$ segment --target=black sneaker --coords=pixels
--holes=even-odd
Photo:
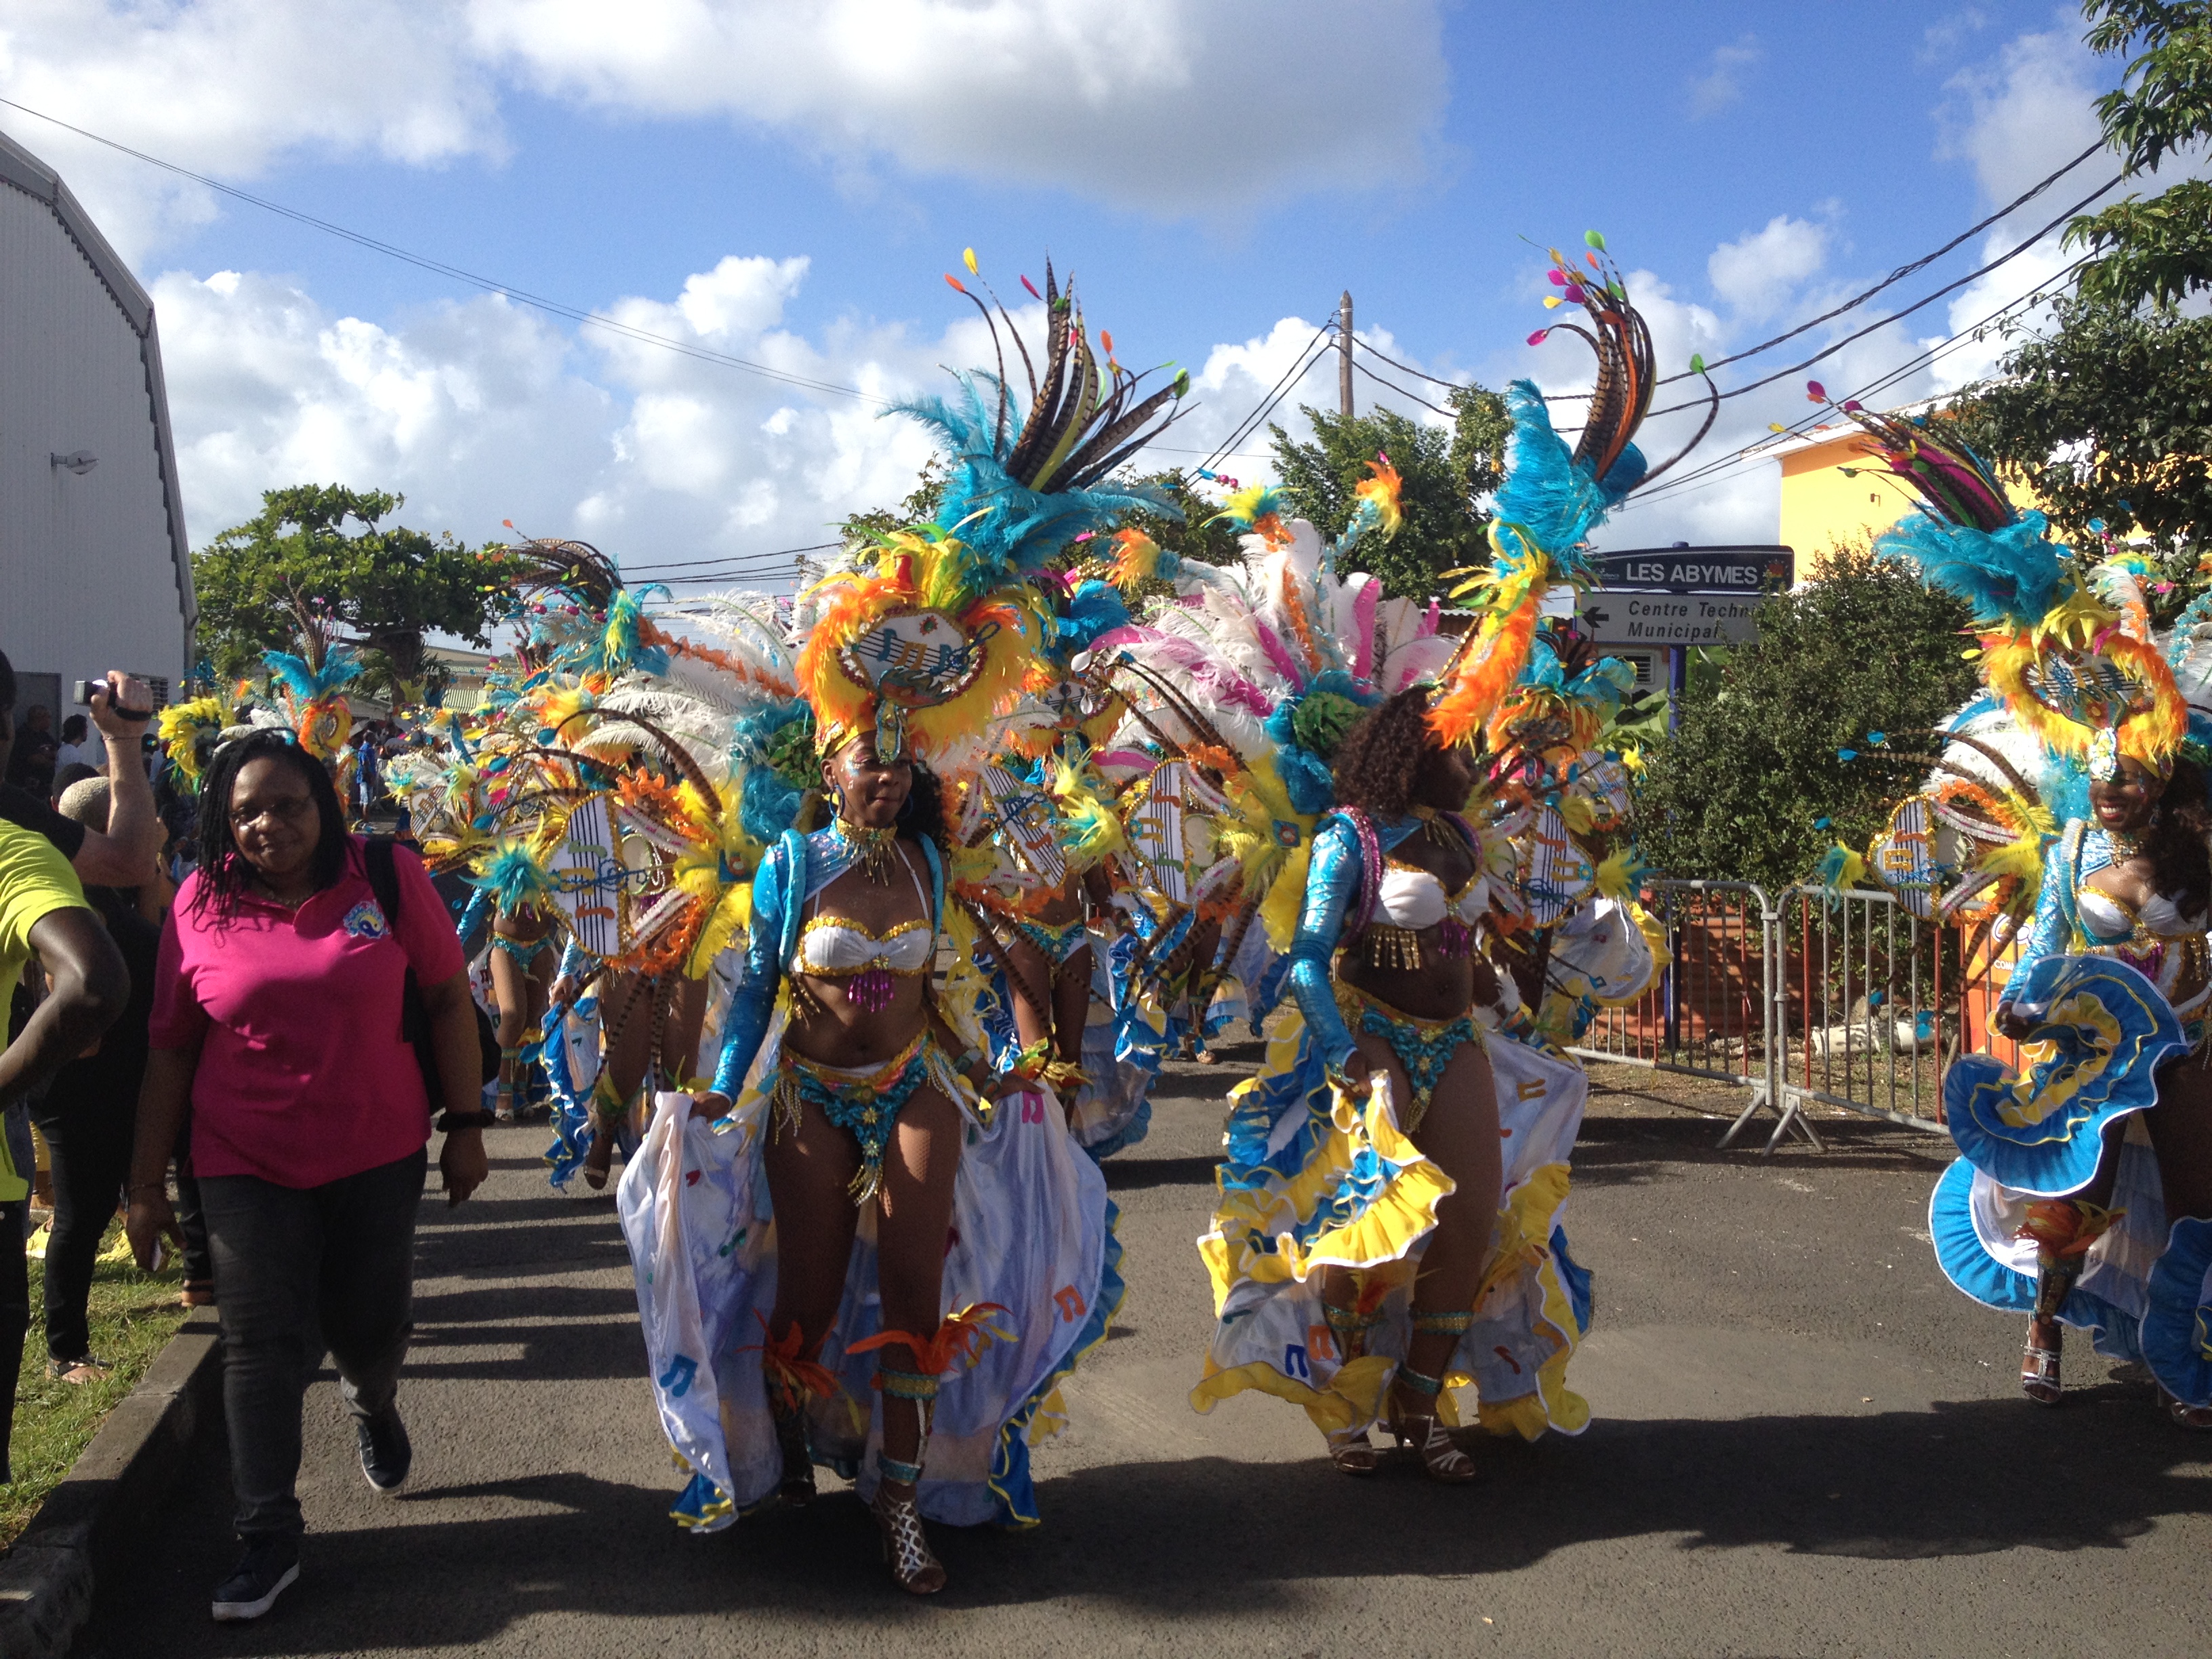
[[[369,1484],[378,1492],[387,1495],[396,1492],[405,1481],[411,1466],[411,1445],[396,1407],[389,1408],[378,1419],[356,1421],[356,1434],[362,1471]]]
[[[283,1590],[295,1581],[299,1575],[296,1540],[268,1540],[249,1545],[233,1574],[215,1589],[211,1607],[212,1617],[218,1621],[254,1620],[268,1612]]]

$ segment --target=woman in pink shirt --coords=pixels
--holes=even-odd
[[[142,1265],[174,1226],[161,1169],[186,1110],[222,1319],[225,1407],[243,1560],[214,1596],[216,1619],[258,1618],[295,1577],[301,1516],[295,1494],[304,1390],[326,1348],[335,1359],[371,1486],[391,1493],[404,1480],[412,1454],[394,1401],[410,1324],[414,1218],[425,1178],[431,1117],[420,1063],[402,1028],[404,988],[411,969],[428,1015],[444,1099],[466,1108],[446,1114],[440,1162],[449,1204],[462,1200],[485,1178],[480,1053],[461,951],[450,916],[414,854],[395,850],[398,915],[387,916],[367,875],[365,843],[348,834],[328,772],[282,732],[257,732],[218,749],[204,784],[198,836],[205,859],[180,890],[161,939],[127,1226]]]

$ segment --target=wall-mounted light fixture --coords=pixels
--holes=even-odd
[[[98,458],[89,451],[79,450],[67,453],[53,453],[50,454],[50,466],[64,469],[74,475],[82,476],[90,471],[97,465]]]

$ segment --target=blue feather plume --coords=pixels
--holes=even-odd
[[[1574,550],[1644,477],[1649,464],[1635,445],[1626,446],[1602,481],[1594,477],[1588,463],[1576,461],[1567,443],[1555,433],[1542,393],[1532,381],[1512,381],[1504,396],[1514,427],[1507,475],[1493,501],[1496,520],[1521,526],[1549,556],[1557,572],[1571,579],[1588,574],[1586,563]]]
[[[357,678],[362,670],[356,654],[348,647],[337,647],[325,652],[320,672],[312,669],[304,658],[274,650],[264,653],[264,661],[271,672],[280,678],[295,699],[303,703],[326,696]]]
[[[1056,617],[1049,653],[1055,662],[1064,665],[1076,654],[1088,650],[1101,635],[1130,623],[1130,615],[1118,591],[1109,583],[1091,580],[1080,582],[1067,600],[1065,612]]]
[[[968,546],[977,558],[978,592],[1038,570],[1085,532],[1109,532],[1126,514],[1141,510],[1178,520],[1183,516],[1161,490],[1148,485],[1035,492],[1017,483],[1006,470],[995,443],[996,376],[959,374],[961,394],[954,400],[927,397],[894,405],[887,413],[908,414],[933,428],[954,464],[938,514],[938,526]],[[988,410],[978,381],[989,383],[994,404]]]
[[[2047,539],[2047,522],[2041,512],[2027,511],[2013,522],[1991,532],[1940,520],[1927,514],[1914,514],[1875,539],[1875,556],[1915,565],[1924,580],[1966,601],[1979,627],[2033,625],[2064,598],[2071,582],[2065,548]]]

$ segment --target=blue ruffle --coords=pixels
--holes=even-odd
[[[2036,1276],[2020,1273],[1991,1255],[1984,1247],[1972,1218],[1971,1200],[1975,1170],[1963,1157],[1953,1162],[1940,1178],[1929,1203],[1929,1230],[1940,1268],[1954,1286],[1972,1299],[1993,1309],[2025,1315],[2033,1311],[2037,1291]],[[2137,1322],[2127,1311],[2075,1285],[2058,1311],[2062,1323],[2093,1333],[2094,1350],[2108,1358],[2126,1360],[2142,1357]]]
[[[2022,1076],[1991,1054],[1966,1055],[1954,1064],[1944,1080],[1943,1097],[1949,1127],[1963,1156],[2006,1188],[2036,1195],[2059,1196],[2078,1191],[2095,1176],[2106,1124],[2156,1102],[2155,1069],[2167,1056],[2187,1048],[2187,1041],[2167,1001],[2145,977],[2123,963],[2102,957],[2053,956],[2039,959],[2008,991],[2008,1000],[2046,1006],[2060,1022],[2039,1026],[2035,1037],[2052,1048]],[[2033,1121],[2008,1122],[2006,1115],[2023,1115],[2024,1106],[2037,1109]]]
[[[2173,1224],[2166,1248],[2149,1273],[2148,1306],[2140,1326],[2143,1360],[2166,1390],[2189,1407],[2212,1407],[2212,1220],[2185,1217]]]

